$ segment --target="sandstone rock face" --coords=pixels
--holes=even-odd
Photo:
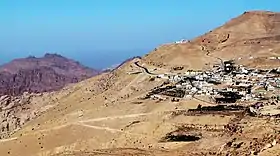
[[[8,137],[18,130],[22,128],[27,122],[32,120],[39,116],[43,113],[47,111],[49,109],[57,105],[57,97],[54,96],[55,92],[47,93],[38,93],[40,94],[24,92],[23,94],[19,96],[15,96],[5,95],[0,97],[0,139],[6,138]]]
[[[36,114],[32,113],[31,112],[31,107],[29,106],[32,95],[29,95],[25,94],[19,97],[13,97],[5,95],[5,96],[0,97],[0,111],[1,109],[0,116],[0,138],[2,138],[6,137],[15,130],[21,128],[23,124],[36,116]]]
[[[38,93],[58,90],[62,88],[66,85],[70,83],[75,83],[80,81],[91,77],[98,74],[98,71],[93,69],[88,68],[74,61],[61,56],[56,54],[46,54],[43,58],[30,57],[22,59],[18,59],[4,65],[0,66],[0,95],[13,95],[15,96],[23,94],[25,92]]]

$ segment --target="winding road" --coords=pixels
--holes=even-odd
[[[147,68],[140,65],[139,64],[138,60],[137,62],[134,62],[134,64],[138,67],[143,69],[146,74],[152,75],[156,75],[158,74],[151,73]]]
[[[146,67],[139,65],[139,62],[138,61],[133,63],[138,67],[143,69],[146,74],[151,75],[156,75],[158,74],[151,73]],[[192,98],[197,100],[203,102],[213,105],[216,104],[205,100],[200,99],[194,96],[196,95],[198,91],[197,90],[194,94],[193,92]],[[224,62],[221,58],[212,56],[210,55],[210,51],[207,50],[206,56],[211,57],[217,59],[221,62],[222,68],[224,64]],[[194,87],[194,86],[191,79],[188,79],[191,85]],[[203,51],[205,51],[204,49]]]
[[[77,121],[75,122],[71,122],[66,124],[53,127],[47,129],[37,130],[35,133],[33,132],[25,134],[26,135],[33,135],[37,132],[38,133],[46,132],[54,130],[58,130],[72,125],[81,126],[98,130],[104,130],[113,133],[123,133],[132,135],[147,136],[149,135],[139,133],[135,133],[124,131],[124,130],[107,127],[96,126],[94,125],[89,124],[90,122],[94,122],[110,120],[118,120],[128,118],[133,118],[142,116],[146,116],[159,113],[161,112],[151,112],[149,113],[130,114],[125,115],[113,116],[103,117],[90,119]],[[14,138],[2,139],[0,140],[0,144],[3,143],[13,141],[18,139],[18,137],[12,137]]]

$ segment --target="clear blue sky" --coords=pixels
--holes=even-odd
[[[184,38],[192,38],[220,25],[247,10],[263,10],[280,11],[280,6],[278,0],[234,0],[232,1],[220,0],[116,0],[0,0],[0,63],[8,61],[13,58],[31,55],[40,56],[47,52],[56,52],[69,57],[74,58],[87,65],[102,68],[119,62],[128,57],[136,55],[142,55],[148,52],[160,44],[177,40]]]

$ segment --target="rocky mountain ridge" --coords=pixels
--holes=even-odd
[[[80,63],[57,54],[49,54],[47,53],[43,58],[30,57],[19,59],[14,60],[4,65],[0,66],[0,95],[10,95],[17,96],[22,94],[25,92],[35,93],[39,93],[53,91],[58,90],[62,88],[66,85],[70,83],[76,83],[83,80],[99,74],[99,71],[86,67],[80,64]]]

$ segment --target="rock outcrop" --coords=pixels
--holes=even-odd
[[[14,131],[21,128],[26,122],[36,117],[38,112],[34,109],[32,109],[32,105],[29,105],[31,101],[31,99],[36,95],[27,94],[29,93],[24,93],[22,96],[14,97],[6,95],[1,97],[0,98],[0,138],[4,138],[9,136]],[[39,105],[37,108],[40,109]]]

